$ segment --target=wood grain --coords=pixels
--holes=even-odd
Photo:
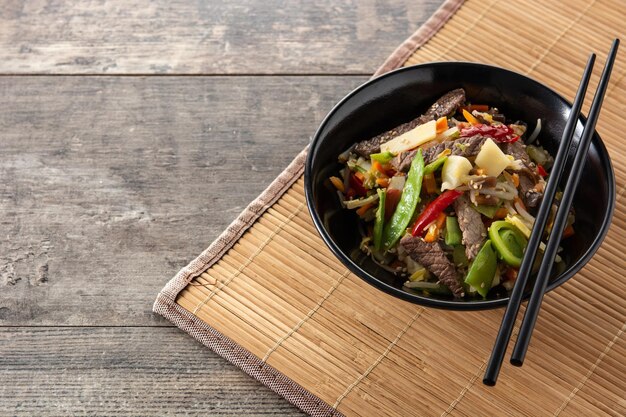
[[[436,10],[442,0],[399,0],[381,3],[374,0],[322,1],[243,0],[222,2],[208,1],[161,0],[150,2],[139,0],[68,1],[34,0],[24,1],[10,0],[0,9],[0,73],[111,74],[231,74],[314,73],[337,74],[355,73],[367,75],[373,73],[389,54],[427,18]]]
[[[352,88],[367,79],[363,77],[17,77],[0,77],[0,93],[9,104],[0,114],[2,141],[0,208],[5,239],[0,240],[0,325],[147,325],[166,322],[150,312],[153,301],[165,282],[200,252],[255,198],[307,143],[328,109]]]
[[[3,237],[0,241],[0,416],[63,415],[285,415],[302,415],[293,406],[150,312],[155,296],[167,280],[198,253],[298,154],[330,107],[349,90],[367,79],[383,60],[437,8],[442,0],[321,2],[262,0],[215,1],[69,0],[7,0],[0,9],[0,180],[0,203]],[[290,77],[286,74],[325,74],[331,77]],[[179,75],[213,75],[209,77],[183,77]]]
[[[211,416],[267,415],[298,416],[302,413],[234,366],[228,363],[176,328],[0,328],[2,383],[0,387],[0,416],[41,416],[46,415],[85,416],[89,415],[126,416],[164,415]]]

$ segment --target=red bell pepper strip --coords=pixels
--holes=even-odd
[[[412,229],[412,235],[415,236],[421,235],[427,226],[435,220],[439,215],[444,210],[456,200],[462,193],[455,190],[447,190],[430,203],[428,205],[420,215],[416,221]]]
[[[460,137],[469,137],[477,135],[480,135],[492,138],[497,142],[504,143],[512,143],[517,141],[520,137],[514,133],[513,129],[505,125],[493,125],[478,124],[462,129],[460,133]]]
[[[388,187],[386,195],[384,213],[385,217],[385,221],[389,221],[395,210],[398,204],[402,193],[401,190],[395,189],[389,189]]]
[[[350,174],[349,179],[350,186],[351,188],[357,195],[364,196],[367,194],[367,190],[364,187],[362,181],[359,180],[354,174]]]
[[[537,172],[540,176],[545,178],[548,174],[547,172],[542,165],[538,164],[537,165]]]

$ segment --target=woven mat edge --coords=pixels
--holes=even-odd
[[[153,312],[164,317],[182,330],[280,395],[297,407],[314,417],[343,417],[343,414],[313,394],[224,335],[183,308],[175,302],[176,297],[189,283],[193,278],[212,266],[236,243],[249,227],[288,190],[303,173],[308,146],[300,152],[282,173],[251,203],[240,214],[205,251],[178,272],[159,293],[153,306]],[[446,0],[430,18],[412,35],[403,42],[375,72],[374,77],[402,66],[411,55],[435,35],[456,12],[466,0]]]

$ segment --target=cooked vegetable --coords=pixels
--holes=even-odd
[[[500,258],[509,265],[518,268],[521,264],[525,248],[528,243],[522,232],[510,223],[505,221],[497,221],[492,223],[488,230],[489,236]]]
[[[438,192],[437,183],[435,177],[433,173],[425,173],[424,178],[424,187],[427,193],[430,194],[434,194]]]
[[[472,207],[481,214],[490,219],[494,218],[498,210],[499,209],[497,205],[496,206],[490,205],[482,205],[480,204]]]
[[[574,235],[575,233],[574,229],[572,225],[568,225],[564,230],[563,235],[563,239],[568,238]]]
[[[409,281],[411,282],[420,281],[424,281],[428,276],[428,270],[422,266],[420,266],[420,268],[414,271],[409,277]]]
[[[458,139],[460,136],[460,131],[458,127],[455,126],[448,129],[441,133],[437,134],[436,140],[441,141]]]
[[[480,121],[475,117],[467,110],[466,109],[462,109],[462,113],[465,118],[469,123],[473,125],[477,125],[480,124]]]
[[[499,143],[511,143],[516,142],[520,138],[511,127],[502,124],[496,125],[492,125],[478,124],[461,130],[461,137],[469,137],[479,135],[492,138]]]
[[[545,177],[548,175],[546,170],[545,169],[541,164],[537,164],[537,172],[541,177]]]
[[[345,188],[342,180],[339,178],[335,176],[331,176],[330,179],[331,182],[336,189],[341,192],[345,192]]]
[[[388,221],[393,215],[400,200],[402,192],[400,189],[393,188],[391,186],[387,187],[385,202],[385,211],[384,213],[385,217],[385,221]]]
[[[452,256],[454,264],[458,267],[466,267],[469,265],[469,261],[466,255],[465,247],[461,245],[458,245],[454,247]]]
[[[357,194],[355,195],[364,196],[368,193],[364,186],[363,183],[362,179],[360,179],[355,175],[357,174],[351,174],[349,178],[349,180],[350,188]]]
[[[438,119],[437,118],[436,125],[436,133],[438,134],[442,133],[447,130],[448,130],[448,124],[447,119],[445,116]]]
[[[497,266],[497,259],[490,240],[487,240],[478,253],[471,265],[464,282],[469,285],[485,298],[491,287],[492,282]]]
[[[338,175],[328,178],[343,207],[354,210],[359,222],[360,249],[382,268],[404,279],[407,291],[458,297],[487,297],[493,287],[498,287],[498,291],[510,291],[524,253],[546,183],[544,179],[553,163],[551,155],[538,145],[528,145],[518,139],[527,135],[527,124],[522,121],[510,122],[500,110],[486,104],[470,105],[465,102],[465,91],[456,89],[443,96],[423,114],[406,123],[354,145],[340,155],[339,161],[343,166]],[[574,212],[568,219],[563,238],[573,235]],[[540,119],[529,138],[535,140],[541,129]],[[545,251],[545,242],[539,242],[540,250]],[[556,262],[562,262],[557,254]]]
[[[356,210],[356,212],[360,217],[364,217],[370,208],[371,209],[374,205],[374,201],[370,202],[366,203],[368,204],[363,205]]]
[[[436,121],[432,120],[417,127],[381,145],[381,152],[390,152],[396,154],[415,148],[425,143],[430,141],[436,137]]]
[[[377,161],[383,164],[386,164],[394,158],[394,154],[390,152],[383,152],[379,153],[371,154],[370,157],[373,161]]]
[[[434,173],[436,171],[441,167],[443,166],[446,161],[448,157],[447,155],[443,155],[439,157],[436,160],[425,166],[424,171],[425,175]]]
[[[354,209],[358,208],[374,203],[378,200],[378,195],[376,194],[371,195],[371,196],[364,198],[353,200],[349,200],[345,201],[345,207],[348,209]]]
[[[385,213],[386,191],[383,189],[378,189],[377,192],[379,199],[379,203],[376,215],[373,232],[374,246],[376,250],[380,250],[382,245],[383,230]]]
[[[435,242],[439,237],[440,232],[443,228],[447,217],[442,211],[438,216],[436,221],[431,224],[428,228],[427,235],[423,238],[427,242]]]
[[[485,174],[489,176],[498,177],[510,163],[510,161],[502,150],[491,139],[487,139],[482,146],[480,151],[476,157],[475,162],[476,165],[484,170]]]
[[[390,180],[389,178],[379,178],[377,179],[376,180],[376,184],[380,186],[381,187],[386,188],[389,186]]]
[[[390,220],[383,230],[383,249],[388,250],[396,244],[406,229],[410,222],[418,202],[423,178],[424,168],[424,161],[420,149],[412,162],[400,200]]]
[[[458,223],[458,219],[453,216],[448,216],[446,219],[446,228],[445,243],[451,246],[460,245],[462,240],[462,234]]]
[[[461,156],[451,155],[444,162],[442,172],[442,182],[441,191],[450,190],[461,186],[466,180],[468,175],[472,168],[472,163],[466,158]]]
[[[537,123],[535,128],[534,130],[528,138],[529,139],[525,142],[528,144],[532,144],[536,139],[540,133],[542,127],[541,123],[541,119],[537,119]]]
[[[455,190],[448,190],[440,195],[427,206],[416,221],[412,229],[412,235],[415,236],[421,235],[427,226],[431,223],[436,220],[440,213],[453,203],[462,193]]]
[[[418,289],[432,294],[436,294],[447,295],[452,293],[448,288],[443,285],[436,283],[432,282],[418,281],[411,281],[413,282],[408,282],[404,284],[407,288],[414,289]]]

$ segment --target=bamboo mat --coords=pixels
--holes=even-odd
[[[621,51],[597,128],[612,157],[617,183],[617,203],[613,223],[603,245],[588,265],[567,283],[546,296],[524,368],[504,366],[497,386],[489,389],[480,381],[503,311],[453,312],[423,308],[388,296],[355,277],[334,258],[318,236],[307,211],[302,178],[305,150],[277,179],[205,252],[178,274],[159,295],[154,310],[313,416],[435,416],[552,415],[573,416],[626,415],[626,264],[622,255],[626,252],[626,154],[622,132],[626,123],[623,103],[626,96],[626,53]],[[589,51],[606,52],[613,37],[624,35],[625,7],[619,0],[513,1],[448,0],[431,20],[394,53],[380,71],[427,61],[460,60],[488,62],[530,75],[572,98]]]

